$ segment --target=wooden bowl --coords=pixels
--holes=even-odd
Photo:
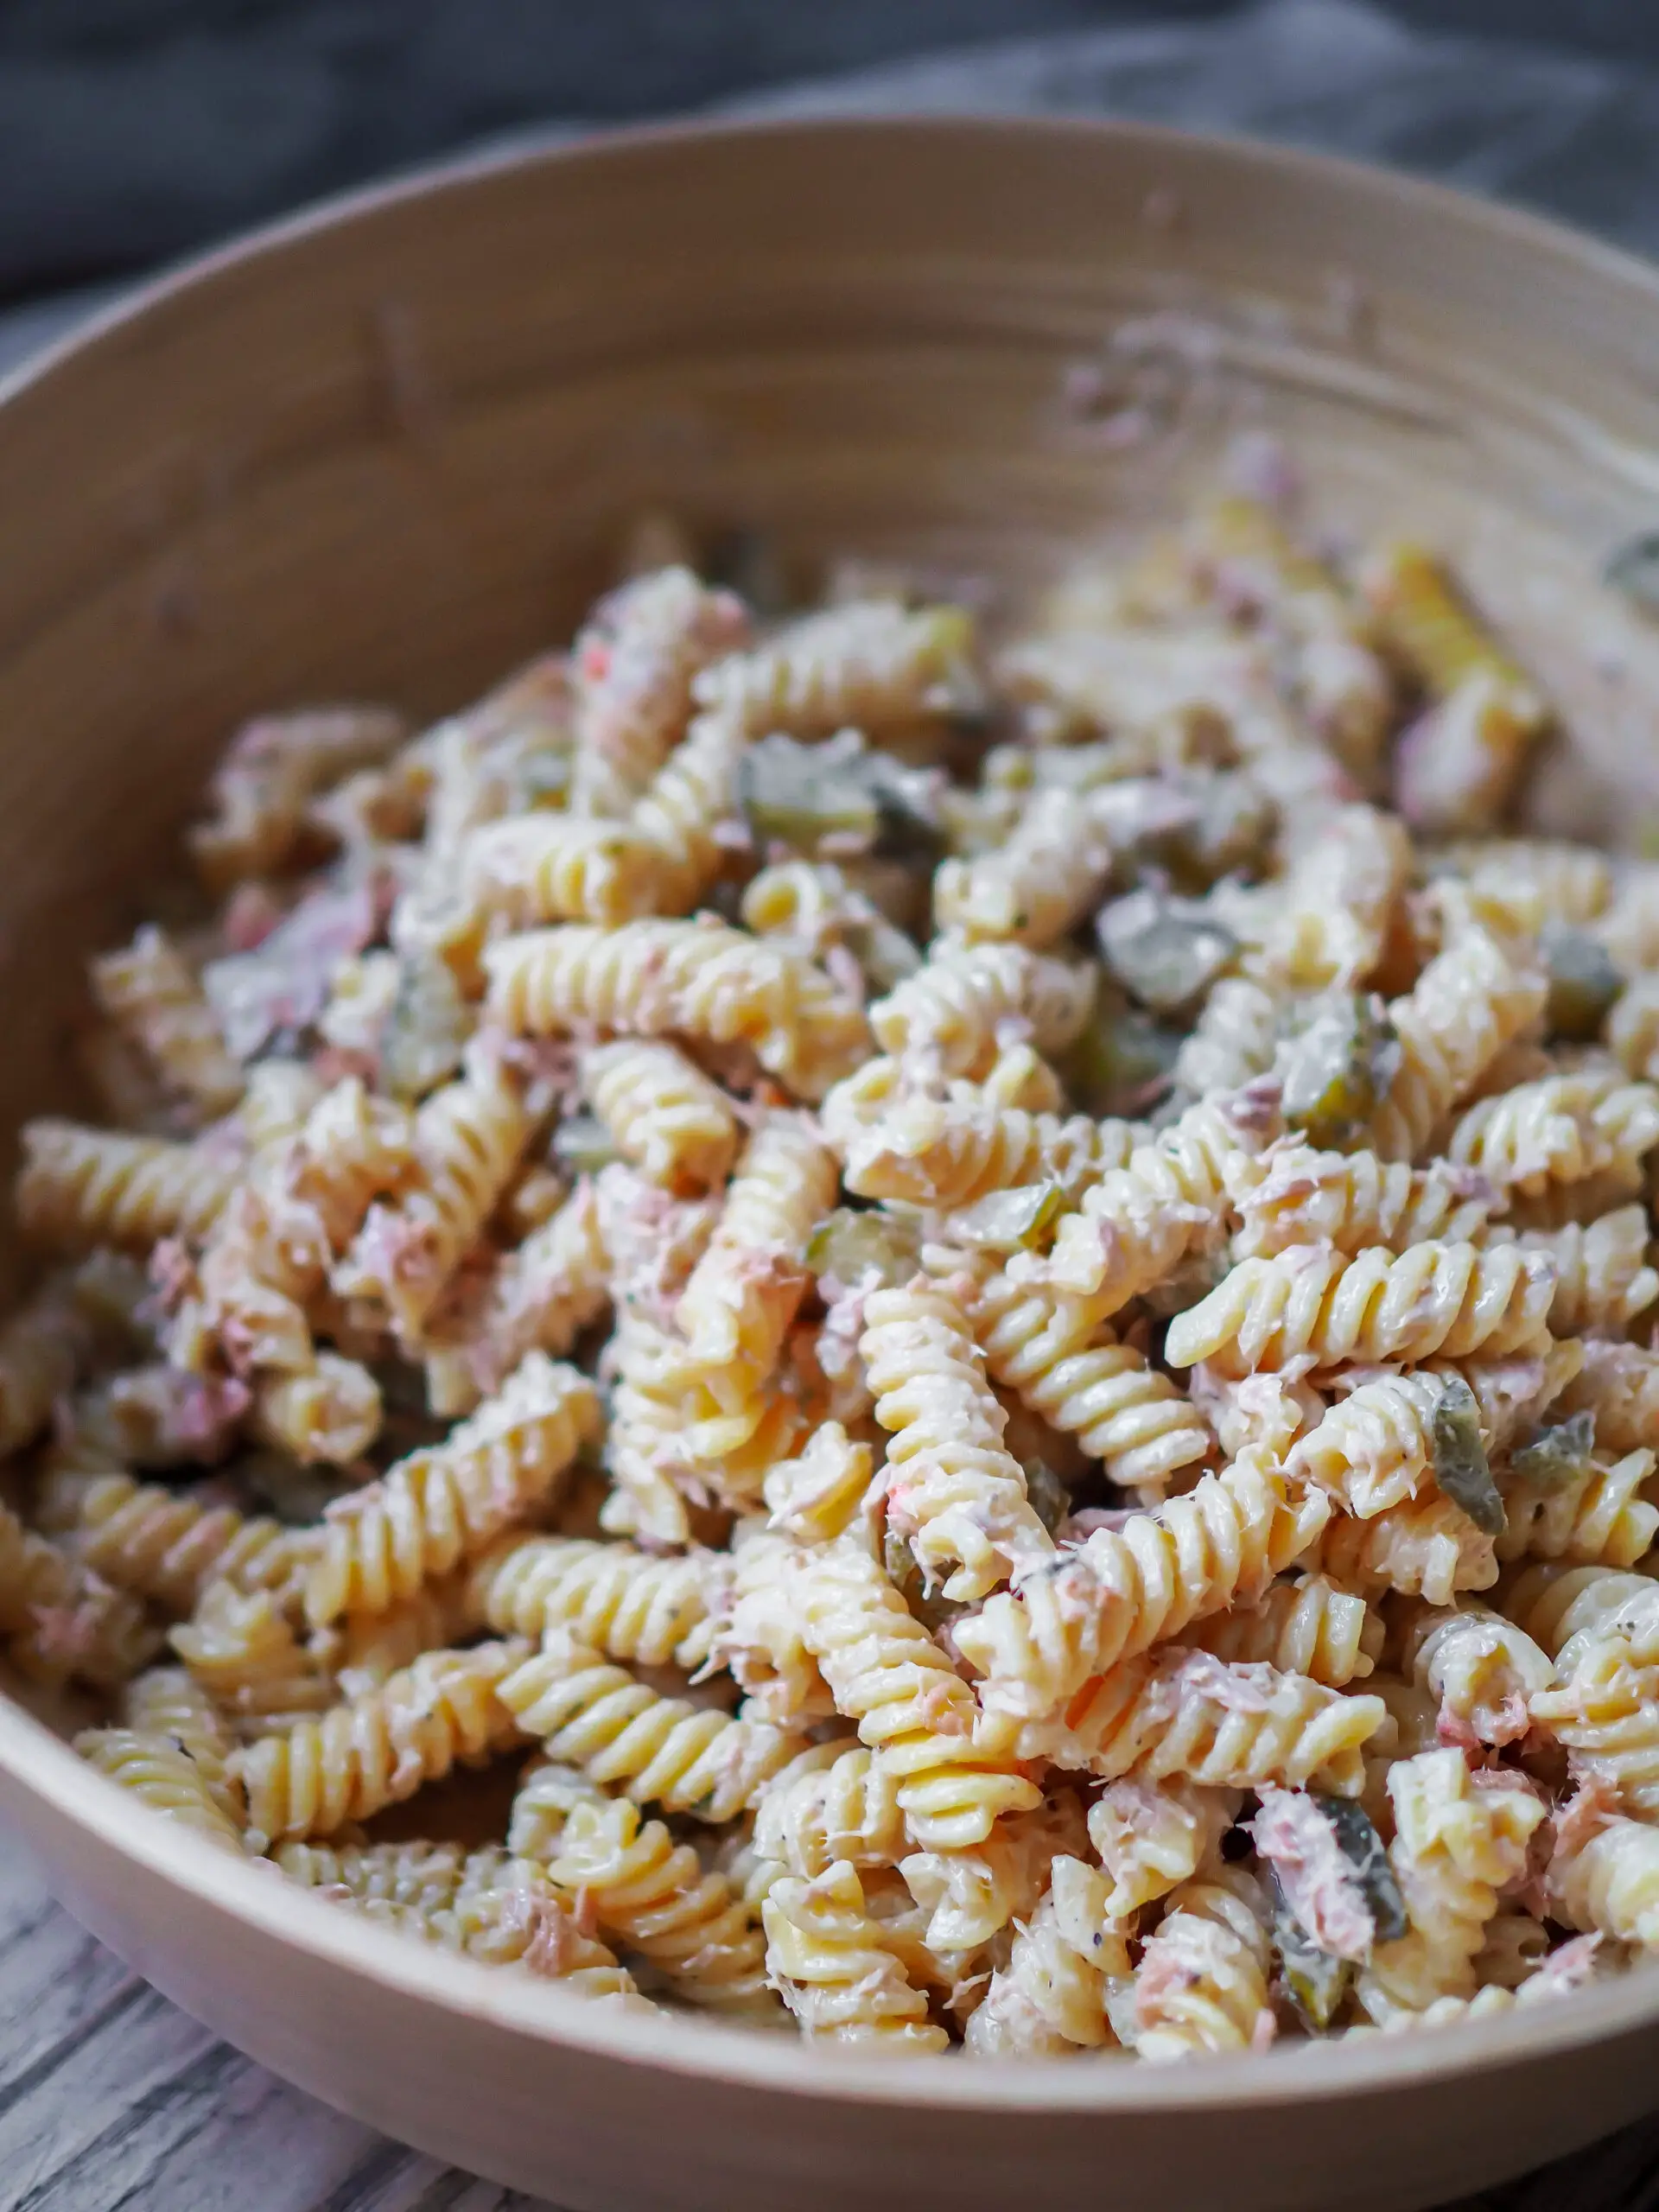
[[[670,131],[452,170],[304,218],[165,282],[14,385],[0,409],[0,982],[10,1010],[0,1104],[7,1125],[61,1090],[60,1039],[80,954],[127,925],[228,729],[251,709],[336,695],[390,696],[421,715],[455,704],[570,624],[629,517],[648,504],[773,532],[791,556],[900,553],[1020,581],[1171,505],[1242,424],[1288,430],[1333,529],[1405,524],[1450,545],[1576,720],[1580,748],[1541,778],[1538,804],[1561,823],[1641,824],[1659,796],[1654,635],[1595,580],[1606,551],[1651,518],[1659,491],[1659,276],[1548,226],[1391,177],[1289,153],[1126,128],[883,121]],[[85,1923],[183,2006],[306,2089],[424,2149],[571,2207],[596,2208],[997,2208],[1027,2195],[1131,2208],[1395,2208],[1444,2199],[1567,2150],[1655,2102],[1659,1975],[1643,1974],[1478,2027],[1180,2066],[861,2060],[696,2021],[621,2018],[404,1942],[193,1840],[92,1774],[19,1705],[0,1700],[0,1805]]]

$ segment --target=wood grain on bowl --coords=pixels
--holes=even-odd
[[[20,382],[0,405],[0,512],[15,556],[0,566],[0,981],[12,1016],[0,1104],[7,1125],[62,1093],[61,1039],[77,958],[134,915],[217,746],[242,715],[285,699],[374,696],[431,715],[570,626],[629,518],[647,505],[772,533],[784,557],[896,553],[1017,588],[1173,504],[1241,426],[1291,429],[1337,532],[1404,524],[1452,550],[1485,603],[1526,635],[1583,748],[1541,778],[1541,802],[1564,827],[1637,833],[1659,786],[1655,639],[1590,586],[1606,555],[1643,525],[1658,479],[1659,401],[1649,375],[1659,277],[1567,235],[1421,188],[1287,155],[1114,129],[891,124],[676,132],[451,172],[302,221],[171,281]],[[394,2135],[574,2207],[909,2206],[921,2186],[966,2206],[1000,2204],[1038,2171],[1056,2202],[1110,2189],[1123,2207],[1421,2206],[1522,2170],[1645,2109],[1659,2034],[1659,1989],[1641,1974],[1561,2001],[1547,2017],[1170,2069],[918,2062],[896,2071],[701,2023],[612,2013],[398,1942],[125,1802],[16,1705],[0,1706],[0,1807],[41,1855],[64,1902],[138,1971],[264,2063]]]

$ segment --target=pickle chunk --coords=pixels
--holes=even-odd
[[[925,772],[906,770],[888,755],[868,750],[856,732],[848,731],[820,745],[802,744],[783,734],[772,734],[747,750],[738,769],[737,796],[752,834],[762,847],[778,843],[804,853],[866,854],[931,864],[942,849],[931,779]]]
[[[804,1255],[805,1263],[817,1277],[827,1277],[849,1287],[861,1283],[873,1272],[885,1287],[897,1287],[909,1281],[917,1271],[919,1239],[913,1227],[904,1220],[887,1214],[842,1206],[821,1219],[808,1241]]]
[[[1537,1490],[1560,1490],[1583,1478],[1589,1471],[1594,1443],[1594,1414],[1583,1410],[1559,1423],[1537,1429],[1528,1443],[1513,1452],[1510,1465],[1515,1477]]]
[[[1231,963],[1237,952],[1237,939],[1198,902],[1166,897],[1145,889],[1114,901],[1101,912],[1096,930],[1108,968],[1130,994],[1154,1012],[1170,1013],[1196,1001]]]
[[[1432,1450],[1434,1477],[1440,1490],[1484,1535],[1503,1535],[1508,1522],[1502,1498],[1492,1477],[1480,1430],[1478,1402],[1467,1382],[1458,1377],[1446,1380],[1432,1416]]]
[[[1362,1136],[1382,1100],[1401,1060],[1401,1046],[1380,997],[1346,993],[1326,1001],[1288,1048],[1282,1071],[1282,1111],[1287,1125],[1304,1132],[1311,1144],[1321,1148],[1344,1149]]]
[[[1599,1034],[1604,1020],[1624,987],[1624,979],[1600,940],[1587,932],[1557,923],[1549,923],[1541,931],[1540,941],[1548,965],[1548,994],[1546,1004],[1546,1021],[1551,1035],[1569,1042],[1588,1042]]]

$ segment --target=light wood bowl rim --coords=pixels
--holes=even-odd
[[[1110,140],[1178,162],[1213,154],[1303,180],[1315,190],[1321,179],[1414,208],[1425,220],[1449,220],[1576,264],[1647,293],[1659,308],[1659,262],[1541,213],[1363,160],[1238,133],[1197,131],[1160,124],[1072,117],[827,115],[785,118],[682,119],[609,128],[576,143],[480,150],[418,167],[389,179],[319,199],[182,260],[89,313],[85,321],[0,377],[0,406],[102,343],[149,320],[211,281],[377,213],[411,206],[438,193],[486,184],[504,174],[630,162],[642,154],[713,143],[810,138],[945,140],[949,138],[1090,143]]]
[[[1395,2037],[1375,2034],[1163,2067],[1054,2060],[980,2066],[958,2056],[907,2057],[901,2066],[675,2013],[641,2017],[431,1949],[328,1904],[255,1859],[239,1859],[134,1800],[0,1689],[0,1772],[56,1815],[173,1886],[185,1910],[194,1900],[322,1965],[353,1969],[388,1993],[526,2037],[673,2073],[838,2102],[1030,2113],[1160,2113],[1336,2102],[1424,2080],[1478,2075],[1649,2027],[1659,2019],[1659,1966],[1650,1966],[1526,2012]],[[436,163],[362,189],[326,198],[181,264],[101,309],[0,379],[1,407],[219,280],[374,214],[514,173],[629,164],[643,154],[741,140],[976,138],[984,145],[1116,140],[1173,165],[1217,156],[1279,171],[1317,191],[1323,181],[1408,206],[1427,225],[1450,223],[1593,271],[1652,302],[1659,331],[1659,265],[1544,217],[1366,162],[1236,135],[1075,117],[829,117],[677,122],[615,130],[574,144],[502,149]]]

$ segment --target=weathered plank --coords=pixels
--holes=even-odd
[[[53,1904],[31,1868],[0,1839],[0,2212],[559,2212],[557,2208],[451,2170],[386,2139],[287,2085],[217,2040],[125,1969]],[[1648,2212],[1659,2204],[1659,2119],[1519,2182],[1445,2212]]]

